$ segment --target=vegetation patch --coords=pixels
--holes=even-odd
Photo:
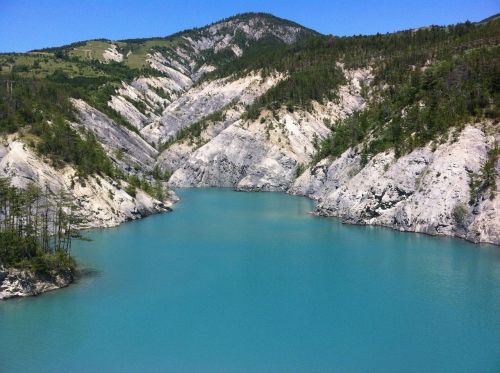
[[[1,177],[0,182],[0,266],[29,270],[41,275],[52,277],[62,273],[73,273],[76,266],[75,262],[71,255],[71,245],[73,240],[83,238],[75,228],[84,220],[75,214],[77,207],[64,193],[54,196],[33,185],[28,185],[25,191],[10,186],[10,180]]]
[[[485,25],[463,24],[446,28],[433,28],[385,36],[366,37],[367,42],[382,39],[405,42],[398,52],[389,53],[383,49],[379,59],[373,62],[375,74],[374,91],[365,110],[334,124],[332,135],[324,140],[316,157],[316,161],[328,156],[336,157],[349,148],[362,143],[363,156],[366,161],[373,155],[391,148],[395,150],[396,157],[405,154],[432,141],[443,137],[452,127],[459,128],[466,123],[499,118],[500,88],[500,46],[490,45],[491,35],[500,32],[500,22],[493,22]],[[364,54],[368,54],[370,42]]]

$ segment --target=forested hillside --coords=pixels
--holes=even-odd
[[[349,147],[363,141],[370,134],[371,139],[366,145],[366,152],[373,155],[388,148],[396,147],[398,153],[405,153],[443,134],[452,126],[459,126],[468,121],[500,118],[499,106],[500,100],[500,19],[481,24],[466,23],[447,27],[431,27],[384,35],[344,37],[323,36],[315,37],[288,47],[278,49],[270,47],[244,56],[207,75],[207,78],[232,74],[243,74],[247,71],[263,69],[264,73],[276,70],[288,73],[290,77],[271,89],[248,108],[247,117],[255,120],[263,108],[276,109],[285,104],[291,111],[295,107],[305,107],[313,100],[334,99],[336,94],[335,87],[345,82],[344,74],[339,70],[339,64],[348,69],[369,66],[373,71],[374,78],[373,85],[364,92],[369,101],[369,109],[334,125],[334,133],[323,145],[317,157],[319,159],[331,154],[337,156]]]
[[[120,124],[137,132],[133,125],[107,104],[123,82],[128,83],[139,77],[168,77],[172,66],[189,75],[195,75],[200,68],[208,65],[212,68],[223,66],[238,58],[244,50],[258,51],[270,45],[274,48],[279,48],[289,42],[301,40],[316,33],[297,24],[270,15],[249,13],[229,18],[203,28],[184,31],[168,37],[145,39],[133,39],[120,41],[98,40],[79,42],[65,46],[43,49],[25,53],[0,54],[0,134],[4,135],[20,131],[40,153],[51,157],[56,163],[62,161],[75,164],[84,175],[97,172],[112,175],[113,171],[100,146],[95,142],[90,132],[78,137],[74,130],[64,123],[65,120],[76,121],[74,108],[68,98],[82,99]],[[262,28],[260,38],[254,40],[234,26],[246,22],[257,28]],[[224,44],[216,45],[225,33],[231,33],[233,41],[230,47]],[[166,66],[151,63],[151,55],[159,52]],[[169,98],[170,93],[161,88],[155,88],[155,92],[162,97]],[[208,45],[193,45],[188,41],[197,38]],[[106,53],[116,50],[120,58],[109,57]],[[287,33],[281,27],[292,29],[291,35]],[[142,103],[131,102],[140,109]],[[183,48],[183,53],[178,55],[179,48]],[[214,52],[213,46],[221,48]],[[215,27],[215,34],[211,27]]]
[[[202,75],[201,82],[228,76],[243,76],[251,71],[262,71],[263,75],[278,71],[288,74],[288,78],[276,85],[248,108],[246,118],[255,119],[262,108],[276,109],[284,105],[290,109],[308,106],[312,100],[335,99],[335,88],[346,81],[339,64],[347,69],[368,66],[373,69],[374,85],[366,88],[365,94],[370,96],[370,109],[336,125],[333,135],[324,143],[318,158],[328,154],[337,155],[347,148],[362,141],[369,133],[374,136],[366,147],[366,153],[372,154],[397,145],[398,152],[406,152],[442,134],[451,126],[459,125],[472,118],[498,118],[499,64],[499,50],[500,20],[478,24],[467,23],[446,27],[431,27],[384,35],[344,37],[320,36],[297,25],[303,34],[290,46],[272,35],[253,42],[237,31],[234,35],[236,45],[246,50],[240,58],[229,50],[216,53],[210,49],[196,56],[196,65],[211,64],[215,69]],[[106,104],[122,82],[129,82],[140,76],[165,76],[164,72],[147,65],[147,52],[158,51],[167,56],[173,54],[177,46],[186,44],[185,39],[207,34],[206,28],[185,31],[166,38],[125,40],[115,43],[126,58],[120,61],[102,59],[102,54],[113,42],[104,40],[81,42],[58,48],[50,48],[24,54],[0,54],[1,75],[0,96],[0,131],[5,135],[26,128],[42,153],[51,155],[54,159],[74,162],[85,173],[100,172],[112,174],[111,167],[90,134],[78,138],[62,119],[74,120],[74,110],[68,98],[81,98],[118,122],[134,130],[133,126]],[[72,140],[55,143],[56,132]],[[277,18],[270,18],[276,24],[291,24]],[[244,20],[255,15],[239,16]]]

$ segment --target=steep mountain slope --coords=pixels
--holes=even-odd
[[[167,211],[171,203],[167,201],[160,202],[140,190],[134,197],[126,192],[127,182],[123,181],[115,181],[106,176],[94,175],[84,178],[80,177],[75,169],[69,165],[62,168],[55,168],[46,162],[33,152],[23,143],[14,139],[8,139],[0,148],[0,168],[2,176],[9,177],[14,187],[25,188],[30,182],[47,189],[55,195],[63,191],[70,194],[81,209],[81,215],[85,217],[85,222],[82,228],[99,227],[111,227],[126,221],[146,216],[156,212]]]
[[[25,54],[0,54],[1,77],[7,84],[2,84],[0,90],[2,96],[0,126],[4,134],[17,133],[5,139],[2,174],[13,178],[13,183],[19,187],[27,184],[16,181],[20,178],[42,185],[48,181],[54,194],[63,189],[80,198],[74,186],[76,179],[83,188],[92,187],[84,198],[89,200],[84,209],[92,211],[91,225],[113,225],[127,219],[166,209],[156,198],[165,199],[165,206],[171,204],[170,198],[163,192],[164,176],[157,166],[158,147],[172,138],[178,131],[236,100],[246,104],[251,102],[283,77],[279,74],[264,78],[254,73],[237,80],[221,79],[195,84],[204,73],[212,71],[222,64],[240,57],[248,49],[258,49],[260,45],[277,46],[294,42],[315,33],[294,23],[265,14],[247,14],[229,18],[201,29],[188,30],[166,38],[140,39],[114,42],[106,40],[82,42],[62,47],[45,49]],[[76,148],[74,142],[81,144],[82,152],[75,156]],[[153,198],[141,192],[136,193],[135,188],[146,189]],[[132,205],[122,204],[124,193]],[[107,197],[116,194],[121,196],[116,200]],[[70,136],[71,141],[59,141]],[[46,163],[39,156],[47,156]]]
[[[135,215],[130,211],[155,212],[162,208],[157,199],[167,199],[162,187],[167,183],[172,187],[231,187],[244,190],[285,191],[318,199],[318,214],[337,216],[350,223],[383,225],[402,230],[459,236],[474,241],[500,244],[500,209],[496,186],[500,180],[498,156],[499,50],[500,20],[494,19],[478,24],[467,23],[446,27],[432,27],[383,35],[344,37],[323,36],[294,23],[265,14],[251,12],[226,19],[203,28],[185,31],[168,37],[117,41],[95,40],[23,54],[0,54],[1,78],[7,83],[0,85],[1,106],[0,129],[10,135],[5,150],[26,144],[30,155],[46,165],[69,191],[74,177],[93,188],[87,205],[97,216],[104,205],[110,206],[99,224],[110,225]],[[0,173],[15,175],[18,169],[35,168],[10,162]],[[124,193],[119,202],[102,196]],[[26,176],[39,184],[43,178]],[[154,196],[137,191],[142,188]]]
[[[285,107],[274,110],[264,110],[256,120],[239,119],[225,129],[205,145],[195,151],[179,169],[175,171],[170,180],[171,186],[209,186],[232,187],[245,190],[287,191],[296,176],[298,167],[308,164],[314,157],[318,143],[329,135],[330,131],[326,123],[344,118],[363,107],[365,101],[360,95],[361,84],[369,82],[371,78],[369,69],[345,72],[350,79],[346,85],[339,87],[339,103],[328,102],[323,104],[317,103],[309,110],[298,110],[291,112]]]

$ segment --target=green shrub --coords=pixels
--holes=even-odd
[[[452,216],[456,224],[461,227],[464,227],[466,218],[468,213],[468,209],[465,205],[461,203],[457,203],[453,208],[452,212]]]
[[[137,193],[137,189],[136,186],[130,184],[124,189],[126,193],[130,195],[131,197],[135,198]]]

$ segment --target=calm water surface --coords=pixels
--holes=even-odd
[[[261,371],[381,371],[437,371],[500,371],[500,249],[490,246],[476,246],[459,240],[400,233],[385,229],[342,225],[335,220],[310,216],[313,204],[306,199],[273,193],[244,193],[211,189],[179,191],[182,200],[173,213],[159,215],[111,229],[88,232],[93,242],[78,242],[75,252],[80,263],[89,273],[71,287],[34,298],[0,302],[0,372],[184,371],[188,372]]]

